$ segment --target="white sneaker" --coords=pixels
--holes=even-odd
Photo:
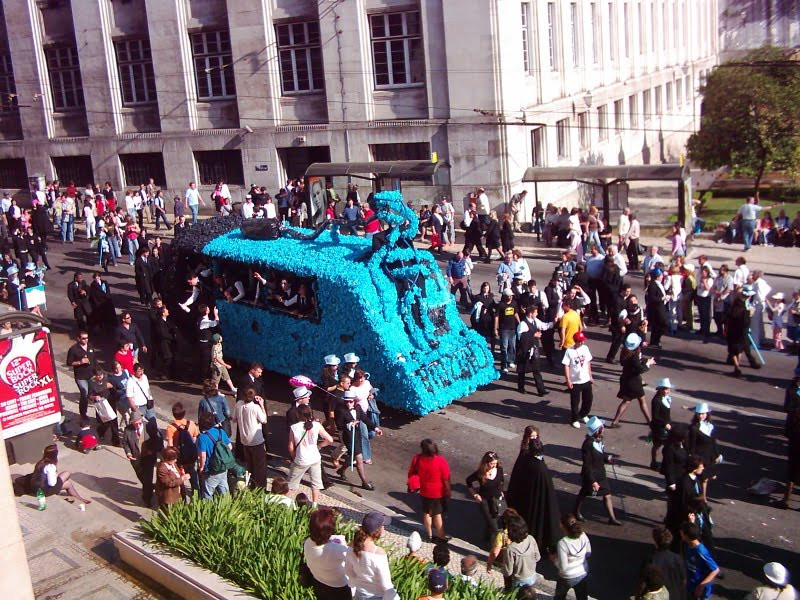
[[[506,374],[510,371],[506,368],[503,368],[501,372],[504,374]]]
[[[577,429],[580,429],[581,426],[579,422],[578,421],[574,421],[571,426]]]
[[[515,363],[511,362],[513,363],[509,363],[509,369],[513,370],[517,368],[516,367]]]
[[[584,416],[581,420],[584,424],[589,422],[589,418],[588,416]]]

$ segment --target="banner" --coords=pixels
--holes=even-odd
[[[3,438],[6,439],[59,422],[61,418],[59,396],[48,330],[42,329],[35,332],[11,337],[0,340],[0,422]]]
[[[42,283],[41,285],[25,289],[24,292],[26,296],[26,304],[29,309],[38,306],[46,306],[46,300],[45,287]]]

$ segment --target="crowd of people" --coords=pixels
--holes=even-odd
[[[520,590],[518,597],[533,597],[537,562],[547,557],[558,567],[557,599],[572,589],[579,599],[589,597],[587,560],[592,545],[583,530],[585,497],[603,497],[609,525],[622,525],[615,512],[605,467],[615,462],[602,443],[606,428],[617,429],[629,405],[636,399],[651,431],[651,468],[663,474],[667,498],[663,528],[653,531],[655,554],[642,570],[637,598],[707,598],[717,573],[707,488],[722,460],[707,403],[696,404],[690,424],[671,420],[671,381],[662,378],[648,403],[643,378],[655,361],[642,351],[661,347],[662,336],[688,331],[704,341],[724,336],[734,375],[741,375],[741,353],[758,369],[765,313],[771,323],[774,350],[782,351],[784,328],[794,346],[800,341],[800,290],[790,300],[772,290],[761,272],[749,270],[744,256],[715,270],[706,256],[698,257],[696,265],[686,259],[686,233],[676,225],[669,237],[671,251],[665,259],[656,245],[642,251],[637,217],[625,208],[614,233],[595,207],[568,210],[549,205],[536,219],[546,245],[563,247],[560,262],[541,291],[515,241],[525,195],[514,195],[499,218],[483,188],[477,189],[459,226],[465,230],[465,244],[447,263],[444,276],[488,344],[499,349],[499,369],[504,376],[513,371],[522,394],[530,373],[540,397],[548,393],[542,375],[543,361],[563,374],[570,399],[569,425],[587,430],[582,445],[581,485],[571,513],[560,513],[539,429],[528,427],[508,482],[499,455],[490,450],[464,481],[486,535],[487,571],[498,565],[508,590]],[[215,306],[220,302],[243,302],[308,318],[318,314],[312,281],[230,265],[199,265],[188,273],[180,302],[167,307],[162,277],[169,259],[169,246],[147,233],[147,226],[190,227],[205,203],[194,183],[173,200],[173,224],[168,220],[162,192],[151,180],[137,191],[128,190],[120,207],[111,185],[60,188],[57,181],[36,193],[31,211],[21,211],[13,201],[6,212],[2,269],[8,301],[21,310],[19,288],[36,286],[47,263],[47,241],[58,227],[62,243],[74,242],[74,221],[83,219],[87,240],[96,240],[99,266],[89,285],[77,271],[66,290],[79,333],[66,357],[79,391],[80,428],[74,444],[86,452],[107,441],[122,448],[142,486],[142,502],[160,506],[228,493],[246,485],[266,487],[271,459],[266,441],[268,411],[261,364],[252,362],[240,378],[226,359]],[[297,492],[304,477],[310,482],[312,505],[317,506],[321,491],[335,482],[325,463],[345,482],[348,469],[357,473],[363,489],[375,490],[366,472],[373,461],[371,442],[382,435],[377,395],[355,354],[324,356],[318,384],[294,385],[286,417],[288,470],[271,485],[287,505],[307,499]],[[332,537],[329,510],[321,506],[311,513],[311,535],[304,550],[318,598],[385,597],[392,586],[385,554],[377,543],[386,519],[368,513],[351,547]],[[419,493],[424,532],[443,554],[448,549],[443,517],[451,494],[450,467],[433,440],[424,439],[408,470],[408,491]],[[282,219],[300,227],[309,225],[303,179],[289,181],[273,198],[256,185],[235,210],[226,184],[221,180],[210,197],[218,214]],[[613,341],[605,362],[621,365],[618,409],[608,425],[593,412],[592,352],[585,332],[588,326],[608,327]],[[148,308],[148,329],[139,329],[130,311],[118,312],[105,272],[120,259],[127,250],[140,303]],[[172,404],[168,423],[159,423],[149,377],[179,378],[181,366],[203,383],[201,397]],[[440,251],[455,243],[456,214],[449,197],[420,212],[420,239]],[[354,184],[343,201],[329,184],[327,218],[353,221],[348,233],[375,234],[378,221],[363,225],[373,214]],[[66,472],[57,473],[57,452],[49,446],[30,479],[50,496],[62,491],[86,504]],[[488,263],[497,249],[496,300],[490,282],[482,282],[478,294],[472,289],[473,251]],[[794,457],[800,442],[800,402],[787,391],[787,432]],[[435,559],[428,573],[432,598],[445,592],[450,575]],[[772,562],[764,571],[773,589],[790,590],[786,570]],[[640,272],[645,286],[639,296],[623,278]],[[752,239],[776,242],[768,227],[753,228]],[[475,557],[466,557],[461,576],[475,578]],[[112,339],[113,347],[103,355],[89,339]],[[191,367],[179,356],[182,342],[192,345]],[[797,481],[800,459],[793,458],[788,481]],[[236,399],[233,408],[219,388],[224,384]],[[325,414],[322,422],[315,419],[312,403]],[[58,424],[56,433],[67,435],[66,425]],[[782,504],[788,507],[791,483]]]

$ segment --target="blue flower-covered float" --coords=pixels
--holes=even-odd
[[[268,369],[288,375],[303,372],[315,376],[321,371],[323,355],[355,352],[361,359],[361,366],[370,372],[372,385],[381,389],[380,402],[420,415],[441,408],[497,378],[492,355],[484,339],[464,324],[435,259],[429,252],[415,249],[412,241],[417,229],[417,217],[404,203],[400,192],[382,192],[374,195],[377,217],[389,226],[372,239],[351,235],[340,235],[335,222],[315,231],[276,226],[270,240],[248,234],[256,220],[238,221],[215,219],[217,232],[235,226],[232,230],[196,241],[193,250],[214,262],[234,263],[256,269],[274,269],[312,280],[318,308],[315,318],[304,318],[282,312],[266,310],[248,304],[217,301],[226,357],[262,362]]]

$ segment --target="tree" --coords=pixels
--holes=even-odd
[[[800,94],[800,61],[782,49],[767,46],[748,53],[744,58],[721,65],[710,74],[702,90],[703,100],[700,130],[690,136],[687,145],[689,159],[704,169],[713,169],[728,166],[733,174],[754,177],[754,191],[757,199],[764,174],[769,171],[796,172],[800,166],[800,103],[796,102]]]

